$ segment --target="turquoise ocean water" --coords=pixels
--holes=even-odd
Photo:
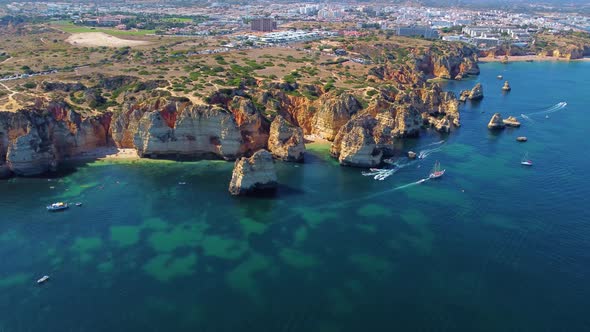
[[[219,162],[95,162],[80,166],[58,178],[17,178],[0,182],[0,331],[411,331],[523,331],[590,330],[590,281],[590,177],[584,176],[590,167],[590,143],[587,126],[590,121],[590,62],[545,63],[482,64],[482,75],[471,80],[446,83],[445,88],[458,92],[482,81],[485,94],[483,102],[463,105],[462,127],[448,136],[427,132],[418,140],[407,140],[405,149],[428,152],[426,158],[407,166],[382,182],[361,175],[361,169],[339,167],[328,155],[328,145],[309,145],[305,164],[276,163],[281,188],[276,198],[232,198],[227,191],[233,163]],[[511,115],[529,114],[522,127],[491,134],[485,126],[494,112]],[[447,169],[443,179],[406,186],[427,176],[436,159]],[[85,203],[62,213],[46,213],[45,204],[61,200]],[[536,164],[529,169],[518,164],[525,151]],[[513,91],[504,95],[498,74],[510,81]],[[35,281],[45,273],[52,278],[40,287]],[[528,135],[529,143],[517,143],[516,136]],[[564,109],[554,106],[567,101]]]

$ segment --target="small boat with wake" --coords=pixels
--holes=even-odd
[[[440,164],[437,160],[432,171],[429,176],[429,179],[435,179],[439,178],[443,176],[446,170],[444,169],[441,170],[440,165]]]
[[[529,157],[527,152],[525,154],[521,160],[521,165],[528,166],[532,166],[533,164],[532,159],[531,161]]]
[[[48,207],[46,207],[48,211],[59,211],[64,210],[69,208],[69,207],[68,203],[61,202],[57,202],[47,206]]]
[[[37,280],[37,284],[41,284],[44,283],[50,279],[51,278],[47,275],[44,275],[44,276]]]

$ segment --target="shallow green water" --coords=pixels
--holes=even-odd
[[[418,151],[441,147],[425,159],[403,169],[382,182],[362,176],[359,169],[339,167],[328,155],[327,146],[309,146],[305,164],[276,163],[281,187],[276,198],[232,198],[227,192],[233,163],[219,162],[191,162],[89,163],[60,178],[13,179],[0,182],[0,331],[266,331],[519,330],[590,330],[590,284],[590,215],[586,209],[590,200],[590,180],[582,175],[589,167],[587,125],[590,121],[590,63],[483,64],[482,75],[474,80],[448,83],[446,88],[458,91],[482,81],[486,96],[481,103],[467,103],[462,113],[463,126],[448,137],[426,132],[421,139],[407,141],[407,148]],[[493,112],[500,111],[504,116],[541,112],[564,100],[569,105],[556,113],[531,115],[521,128],[492,135],[485,127]],[[427,176],[436,159],[448,170],[443,179],[402,187]],[[62,213],[47,214],[44,205],[59,200],[85,203]],[[520,158],[527,150],[536,164],[530,169],[519,166]],[[503,95],[498,74],[509,80],[514,91]],[[45,273],[51,275],[51,281],[40,287],[34,282]],[[515,136],[528,135],[528,143],[516,143]],[[445,144],[425,146],[445,138]]]

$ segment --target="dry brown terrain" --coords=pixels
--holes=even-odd
[[[0,77],[10,75],[51,70],[56,69],[57,73],[4,82],[6,87],[0,85],[0,109],[15,110],[34,103],[37,98],[61,98],[78,108],[82,112],[92,112],[96,109],[90,106],[83,92],[58,93],[44,89],[45,82],[83,83],[86,87],[96,86],[104,77],[125,76],[133,77],[142,82],[158,81],[158,87],[153,90],[164,90],[172,96],[188,98],[195,103],[201,103],[213,92],[221,88],[231,88],[245,83],[250,85],[273,82],[296,82],[301,85],[310,84],[322,86],[328,89],[352,89],[362,96],[373,83],[367,81],[367,72],[375,64],[362,64],[351,61],[341,61],[350,58],[375,59],[392,50],[414,48],[422,49],[431,45],[430,41],[385,35],[384,33],[375,33],[362,37],[333,37],[321,40],[273,47],[236,49],[220,52],[230,40],[227,36],[186,37],[138,36],[114,36],[101,32],[67,33],[53,27],[41,24],[24,27],[20,30],[0,32],[0,36],[4,41],[3,49],[11,56],[10,61],[0,64]],[[114,91],[100,90],[106,100],[105,107],[115,111],[122,103],[126,90],[134,86],[129,84]],[[340,58],[332,51],[338,48],[347,50],[348,55]],[[198,54],[207,51],[212,54]]]

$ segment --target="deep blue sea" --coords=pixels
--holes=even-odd
[[[380,182],[362,174],[360,169],[340,167],[328,154],[329,145],[309,144],[305,164],[276,163],[281,187],[276,198],[233,198],[227,192],[233,163],[216,161],[190,162],[149,161],[133,162],[92,162],[56,178],[16,178],[0,182],[0,332],[40,331],[253,331],[568,331],[590,330],[590,177],[584,176],[590,167],[590,62],[544,62],[540,63],[482,64],[482,75],[469,80],[445,83],[445,88],[457,92],[482,82],[485,95],[483,101],[462,106],[462,127],[447,136],[425,131],[420,139],[408,140],[403,147],[427,155]],[[518,117],[523,127],[492,134],[485,126],[494,112]],[[61,200],[84,203],[61,213],[47,213],[44,205]],[[425,177],[437,159],[446,170],[444,178],[413,184]],[[513,91],[503,94],[498,74],[510,81]],[[535,164],[527,168],[519,164],[526,152]],[[47,273],[52,279],[38,286],[36,280]],[[528,143],[515,142],[516,136],[528,136]]]

